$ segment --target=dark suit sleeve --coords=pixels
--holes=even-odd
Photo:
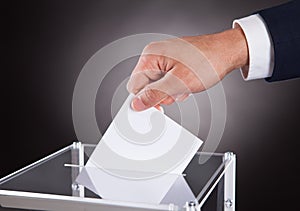
[[[267,26],[273,42],[275,62],[272,76],[266,79],[268,81],[276,81],[283,80],[300,77],[300,0],[296,0],[279,6],[263,10],[258,12],[258,13],[264,20]]]

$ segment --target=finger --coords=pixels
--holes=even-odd
[[[138,96],[133,99],[132,104],[131,104],[133,109],[136,111],[142,111],[154,106],[158,105],[163,100],[168,97],[165,93],[158,90],[153,89],[149,88],[147,88],[143,90],[138,95]]]
[[[181,95],[187,93],[189,93],[187,85],[185,84],[183,80],[169,72],[164,77],[157,81],[151,83],[144,87],[137,95],[134,99],[132,103],[132,108],[137,111],[141,111],[161,103],[169,97],[172,98],[169,96],[176,96]]]
[[[175,99],[174,98],[169,96],[170,97],[168,97],[159,103],[162,104],[169,105],[175,102]]]
[[[136,94],[147,85],[152,82],[158,80],[162,77],[163,77],[163,72],[157,64],[158,64],[157,59],[158,61],[158,58],[152,55],[142,55],[133,71],[127,84],[127,90],[132,93]]]
[[[137,94],[139,91],[152,82],[158,80],[163,76],[161,71],[157,69],[153,69],[151,70],[142,70],[133,72],[127,84],[127,89],[130,93]]]
[[[151,82],[149,78],[146,74],[141,71],[140,72],[134,73],[131,75],[129,80],[127,84],[127,88],[128,92],[135,94],[136,94],[148,84]]]
[[[183,102],[185,100],[189,97],[189,94],[185,93],[187,94],[183,94],[170,97],[172,96],[170,96],[165,99],[164,100],[160,102],[160,104],[169,105],[175,102],[175,101],[179,102]]]

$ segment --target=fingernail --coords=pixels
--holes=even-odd
[[[147,108],[145,104],[144,106],[144,104],[140,98],[136,97],[137,98],[134,98],[131,104],[131,107],[136,111],[141,111],[146,109]]]

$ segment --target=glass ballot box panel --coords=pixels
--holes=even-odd
[[[192,160],[183,173],[170,189],[160,204],[145,203],[117,200],[113,200],[103,199],[99,196],[94,191],[79,184],[76,179],[81,171],[90,171],[84,166],[96,146],[77,142],[74,143],[48,156],[1,179],[0,180],[0,211],[25,210],[58,210],[69,211],[81,210],[114,211],[121,210],[125,211],[162,210],[176,211],[185,210],[198,210],[235,211],[235,155],[229,152],[225,153],[210,153],[200,152],[196,153]],[[113,191],[118,191],[118,187],[111,187]]]

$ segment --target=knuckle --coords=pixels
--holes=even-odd
[[[151,52],[156,50],[159,45],[159,42],[151,42],[145,46],[143,52],[144,53],[151,53]]]
[[[150,43],[146,45],[144,49],[149,49],[153,48],[156,44],[156,42],[150,42]]]
[[[129,93],[137,94],[140,90],[138,87],[134,86],[135,85],[131,83],[127,83],[127,86],[126,87]]]
[[[130,82],[129,80],[126,86],[126,90],[127,88],[128,92],[133,93],[133,88],[131,80]]]

